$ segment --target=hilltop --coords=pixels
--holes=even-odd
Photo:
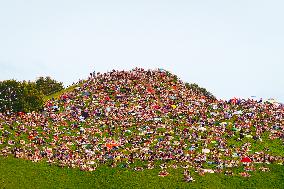
[[[235,99],[228,101],[217,100],[212,94],[194,84],[188,84],[183,82],[176,76],[165,70],[145,70],[136,68],[130,71],[112,71],[107,73],[92,75],[86,80],[81,82],[60,94],[55,98],[47,100],[42,113],[33,112],[8,115],[0,114],[0,145],[1,155],[6,156],[12,155],[18,158],[27,159],[35,162],[43,160],[61,167],[68,167],[79,168],[84,171],[94,171],[101,166],[119,167],[139,171],[146,169],[158,169],[161,177],[167,176],[170,169],[183,169],[185,181],[191,181],[191,176],[195,171],[200,175],[217,172],[232,175],[250,176],[251,171],[258,170],[269,171],[265,164],[283,164],[284,156],[283,140],[284,136],[284,107],[271,103],[251,100]]]

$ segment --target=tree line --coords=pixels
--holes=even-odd
[[[55,80],[48,76],[49,77],[40,77],[35,81],[24,81],[8,80],[0,81],[0,112],[5,113],[25,112],[38,111],[42,109],[44,102],[44,97],[60,91],[64,89],[63,83]],[[211,99],[216,99],[213,95],[204,88],[200,87],[194,83],[193,84],[185,83],[187,88],[194,91],[197,95],[205,96]]]
[[[24,81],[8,80],[0,81],[0,112],[5,113],[25,112],[38,111],[42,109],[44,102],[44,97],[50,95],[63,89],[64,89],[63,83],[55,80],[48,76],[49,77],[40,77],[35,81]]]
[[[210,99],[212,100],[216,100],[216,97],[211,93],[204,88],[200,87],[199,85],[195,83],[189,84],[190,83],[185,83],[186,87],[190,90],[194,91],[197,94],[201,96],[205,96]]]

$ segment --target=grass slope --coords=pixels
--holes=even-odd
[[[95,172],[84,172],[77,169],[60,168],[56,166],[50,166],[43,162],[35,163],[20,159],[16,159],[11,157],[5,158],[0,156],[0,188],[73,188],[214,188],[266,188],[275,188],[279,189],[284,188],[284,168],[280,165],[269,165],[271,172],[254,172],[250,178],[244,178],[237,176],[226,176],[222,174],[208,174],[202,177],[200,176],[194,175],[196,182],[192,183],[186,183],[182,181],[182,169],[170,170],[170,176],[163,178],[157,176],[159,170],[146,170],[139,172],[118,168],[99,167]]]
[[[49,100],[53,98],[58,99],[60,96],[61,95],[64,93],[67,93],[75,89],[75,88],[80,86],[82,84],[78,83],[80,84],[76,84],[69,86],[69,87],[57,92],[44,97],[44,101],[45,101]]]

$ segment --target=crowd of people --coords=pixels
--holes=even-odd
[[[208,173],[221,172],[230,175],[234,167],[244,166],[244,171],[240,176],[248,176],[248,172],[255,169],[256,164],[261,164],[261,170],[267,171],[265,164],[274,163],[283,164],[284,155],[270,149],[269,145],[276,143],[283,149],[284,134],[284,107],[279,104],[268,103],[260,101],[239,99],[235,98],[228,101],[214,99],[204,96],[189,88],[175,76],[167,71],[161,69],[155,70],[145,70],[137,68],[130,71],[113,71],[106,73],[92,73],[87,80],[79,82],[75,89],[64,93],[58,98],[53,98],[46,102],[43,112],[0,114],[0,156],[12,155],[18,158],[28,159],[35,162],[44,160],[49,163],[64,167],[77,167],[85,171],[93,171],[99,166],[103,164],[113,167],[120,166],[138,171],[155,168],[162,169],[158,176],[168,176],[168,168],[184,168],[184,180],[188,182],[194,181],[190,174],[193,170],[202,175]]]

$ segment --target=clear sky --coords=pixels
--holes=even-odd
[[[183,80],[190,83],[196,83],[206,88],[218,98],[242,97],[246,98],[253,95],[265,98],[273,97],[284,103],[284,20],[284,0],[213,0],[127,0],[104,0],[100,1],[88,0],[0,0],[0,80],[4,80],[14,78],[18,80],[34,80],[40,76],[50,76],[68,85],[88,76],[89,72],[95,71],[104,72],[114,69],[123,69],[128,70],[135,67],[152,68],[164,68],[176,74]]]

